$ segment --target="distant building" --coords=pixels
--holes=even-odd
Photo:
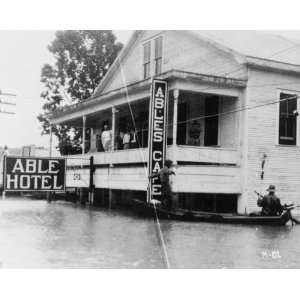
[[[37,146],[33,144],[31,145],[27,145],[22,147],[21,151],[21,155],[24,156],[29,156],[44,157],[48,157],[49,155],[49,148],[48,148],[41,146]],[[56,157],[60,156],[59,151],[55,149],[52,149],[52,156],[56,156]]]
[[[167,156],[178,164],[177,175],[174,179],[174,190],[179,196],[179,206],[202,210],[221,212],[248,212],[257,208],[254,189],[263,193],[269,184],[276,185],[280,197],[285,201],[299,202],[300,184],[299,119],[296,112],[299,108],[300,78],[300,49],[294,42],[272,34],[250,31],[136,31],[111,67],[91,98],[83,102],[66,107],[54,113],[50,119],[52,124],[66,124],[83,127],[86,139],[83,143],[84,155],[68,162],[72,169],[68,171],[68,186],[88,187],[88,170],[81,165],[88,165],[88,158],[93,155],[96,163],[95,183],[99,197],[130,192],[132,198],[135,194],[144,195],[147,188],[147,178],[144,166],[147,160],[148,112],[151,82],[153,77],[167,80],[169,85],[168,145]],[[112,152],[102,152],[101,135],[104,124],[109,124],[113,137]],[[133,134],[135,129],[137,141],[124,151],[123,138],[126,132]],[[82,176],[73,176],[75,172]]]

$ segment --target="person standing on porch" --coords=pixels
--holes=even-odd
[[[101,140],[104,151],[106,152],[111,150],[112,140],[112,133],[107,124],[105,124],[101,136]]]
[[[123,141],[123,149],[125,150],[130,148],[130,135],[129,130],[126,130],[125,134],[124,132]]]
[[[133,128],[130,132],[130,148],[134,148],[133,149],[137,148],[137,139],[136,132]]]

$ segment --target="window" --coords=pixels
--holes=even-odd
[[[297,110],[297,96],[285,93],[280,93],[279,117],[279,144],[286,145],[296,145],[297,127],[296,125],[297,123],[295,111]]]
[[[155,39],[155,75],[160,74],[162,70],[162,37],[159,37]]]
[[[144,58],[143,62],[144,74],[144,79],[148,79],[146,78],[150,77],[150,67],[151,49],[151,45],[150,41],[144,44]]]

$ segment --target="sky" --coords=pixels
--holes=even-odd
[[[6,145],[9,147],[20,147],[26,145],[34,144],[38,146],[49,146],[49,135],[41,136],[41,126],[37,119],[37,115],[42,111],[42,106],[43,102],[40,96],[44,86],[40,83],[40,77],[42,66],[46,63],[53,63],[53,58],[47,48],[55,36],[55,31],[36,31],[0,31],[0,39],[1,43],[0,52],[0,90],[4,93],[12,93],[18,95],[15,97],[10,97],[0,96],[1,100],[15,102],[16,106],[0,105],[1,110],[11,111],[15,112],[15,115],[0,113],[0,147]],[[131,34],[131,31],[115,31],[118,40],[125,43]]]
[[[0,109],[15,112],[15,115],[5,114],[0,113],[0,147],[7,145],[10,147],[19,147],[31,144],[48,147],[49,143],[49,136],[41,136],[41,126],[37,119],[37,115],[42,111],[42,106],[43,102],[40,96],[43,86],[40,82],[40,77],[42,66],[46,63],[53,63],[53,58],[47,48],[50,43],[54,39],[55,31],[2,31],[0,33],[1,48],[0,46],[0,90],[4,93],[12,93],[18,95],[15,97],[6,97],[0,96],[4,100],[15,102],[17,106],[9,106],[0,104]],[[129,30],[114,30],[118,40],[125,44],[132,32]],[[295,39],[300,40],[300,31],[275,31],[273,32]]]

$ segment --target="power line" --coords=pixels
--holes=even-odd
[[[184,121],[177,121],[176,124],[183,124],[198,120],[216,117],[237,113],[244,111],[247,111],[259,108],[277,104],[281,102],[286,101],[292,100],[296,98],[296,95],[292,95],[292,96],[280,99],[281,100],[272,101],[274,99],[262,99],[264,100],[271,101],[271,102],[246,107],[240,108],[233,110],[215,114],[210,115],[206,115],[193,118],[190,118]],[[136,133],[148,131],[148,128],[145,129],[137,130],[136,129]],[[166,124],[168,127],[173,126],[174,122]],[[75,127],[79,129],[83,127],[77,126]]]
[[[176,123],[179,124],[190,122],[196,120],[210,118],[217,117],[230,114],[236,113],[244,111],[247,111],[255,109],[262,107],[268,106],[280,103],[280,102],[292,100],[298,97],[295,96],[297,95],[292,95],[292,96],[278,100],[275,101],[262,104],[255,105],[242,108],[238,108],[238,109],[225,112],[221,113],[204,116],[202,116],[195,118],[191,118],[185,121],[182,121]],[[170,126],[173,125],[171,122]]]

